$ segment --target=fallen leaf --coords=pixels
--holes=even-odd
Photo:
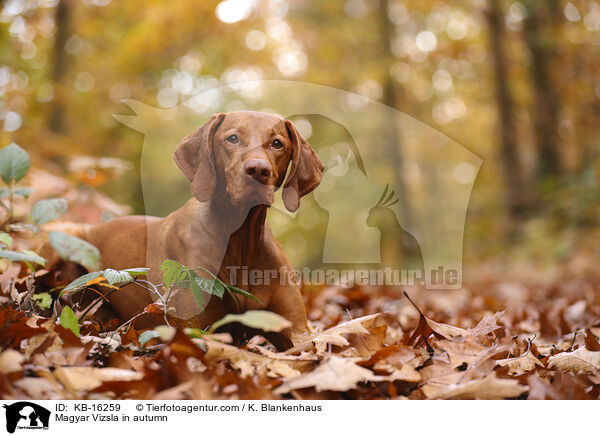
[[[286,354],[293,354],[311,348],[316,344],[327,345],[325,344],[330,344],[338,346],[347,346],[351,344],[344,335],[355,334],[370,334],[369,330],[362,324],[365,322],[371,321],[380,316],[381,314],[377,313],[348,321],[335,326],[315,335],[309,337],[304,341],[286,351]]]
[[[520,385],[517,380],[507,379],[499,379],[492,373],[481,379],[474,380],[461,384],[450,385],[445,389],[428,398],[431,399],[478,399],[487,400],[511,398],[516,398],[528,390],[527,386]]]
[[[462,341],[469,334],[466,330],[446,324],[436,322],[425,316],[418,306],[413,302],[406,292],[403,293],[409,301],[418,312],[420,317],[419,322],[413,333],[405,342],[406,345],[410,345],[417,346],[423,341],[427,340],[431,333],[435,333],[438,338],[443,338],[456,341]]]
[[[581,372],[588,373],[594,372],[600,369],[600,351],[589,351],[586,347],[581,347],[576,350],[571,352],[565,352],[549,357],[548,360],[549,367],[556,368],[565,371],[571,371],[577,374]]]
[[[309,359],[301,359],[280,353],[271,353],[267,356],[247,351],[231,345],[221,343],[216,341],[201,339],[197,341],[206,345],[207,349],[206,358],[213,361],[225,360],[229,360],[234,368],[239,369],[243,378],[251,377],[256,374],[268,375],[270,377],[291,377],[299,375],[301,370],[305,370],[314,365],[315,358]]]
[[[534,369],[536,365],[544,367],[543,363],[533,355],[533,353],[529,350],[522,355],[516,357],[499,360],[495,363],[503,367],[507,367],[509,375],[519,375],[530,371]]]
[[[501,327],[502,326],[498,326],[497,321],[505,314],[506,310],[497,312],[492,315],[485,315],[475,327],[467,330],[468,334],[476,336],[481,336],[486,335]]]
[[[356,364],[353,359],[347,359],[332,355],[327,358],[314,370],[296,377],[286,379],[283,384],[273,391],[277,394],[284,394],[296,389],[300,389],[308,387],[314,387],[318,391],[330,390],[335,391],[346,391],[357,387],[358,382],[375,381],[382,381],[386,380],[386,376],[377,376],[371,371]]]
[[[116,368],[69,367],[58,367],[53,373],[56,378],[70,391],[87,391],[92,390],[100,386],[105,382],[142,380],[143,374],[134,371]]]
[[[419,382],[422,378],[418,371],[417,371],[409,365],[403,364],[401,368],[392,370],[392,372],[389,376],[385,376],[386,380],[390,381],[394,381]]]
[[[280,315],[273,312],[262,310],[250,310],[240,314],[229,314],[213,324],[210,329],[211,332],[226,324],[234,322],[238,322],[252,328],[255,328],[263,330],[267,332],[279,332],[292,326],[292,323]]]
[[[470,334],[467,330],[457,327],[446,324],[436,322],[426,317],[425,318],[427,323],[434,333],[436,333],[446,339],[454,341],[463,341]]]

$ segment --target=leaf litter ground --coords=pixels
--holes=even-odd
[[[458,291],[403,290],[384,287],[311,287],[304,290],[313,333],[285,352],[279,352],[259,335],[240,346],[232,344],[229,334],[219,333],[193,338],[180,329],[163,336],[154,335],[141,347],[139,337],[144,332],[132,326],[124,330],[104,332],[92,315],[82,322],[79,338],[54,318],[16,309],[15,302],[23,295],[3,295],[0,310],[0,389],[3,399],[113,399],[405,399],[598,399],[600,395],[600,281],[590,268],[574,277],[566,264],[563,271],[555,271],[551,280],[535,280],[530,273],[511,282],[497,268],[482,268],[482,272]],[[26,280],[14,264],[0,276],[3,291],[8,291],[10,280]]]

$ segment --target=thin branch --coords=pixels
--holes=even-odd
[[[114,332],[110,335],[110,340],[112,340],[115,334],[123,327],[128,325],[136,319],[141,316],[144,315],[144,312],[137,314],[133,317],[116,328]]]
[[[167,302],[170,295],[170,291],[166,299],[161,295],[156,286],[152,283],[148,281],[140,279],[136,279],[132,282],[139,286],[151,292],[155,292],[161,302],[163,306],[163,317],[167,325],[170,326],[168,319],[168,311]],[[144,286],[140,282],[146,283],[149,287]]]
[[[8,224],[12,223],[12,222],[14,218],[14,198],[13,185],[13,181],[11,180],[9,184],[9,203],[8,218],[7,222]]]
[[[84,310],[79,317],[79,319],[83,319],[94,306],[99,302],[104,300],[108,302],[109,302],[108,297],[114,292],[118,290],[116,289],[111,289],[106,295],[102,294],[99,298],[96,299],[91,303]]]

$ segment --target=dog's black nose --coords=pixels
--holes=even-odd
[[[251,177],[255,180],[263,184],[267,182],[271,174],[271,167],[269,163],[265,160],[261,159],[251,159],[244,163],[244,170],[247,175]]]

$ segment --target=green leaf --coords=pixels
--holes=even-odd
[[[226,324],[234,322],[238,322],[249,327],[254,328],[261,329],[267,332],[273,331],[278,332],[292,326],[292,323],[280,315],[269,311],[251,310],[241,314],[228,314],[220,320],[216,322],[210,327],[209,331],[213,332],[220,327]]]
[[[200,277],[196,276],[195,279],[196,283],[207,293],[218,297],[222,299],[225,292],[225,288],[222,283],[218,280],[214,280]]]
[[[202,289],[198,283],[196,279],[198,278],[193,271],[188,271],[187,275],[189,280],[190,286],[194,299],[196,303],[199,308],[204,309],[206,303],[206,299]]]
[[[13,261],[33,262],[43,266],[46,262],[46,259],[45,259],[34,252],[29,250],[23,250],[19,252],[15,251],[4,250],[0,250],[0,258],[4,258]]]
[[[32,212],[32,217],[34,224],[39,225],[52,221],[60,217],[66,213],[68,209],[68,202],[64,199],[52,198],[54,199],[46,199],[38,201],[33,207]]]
[[[206,331],[199,328],[187,328],[183,330],[187,335],[193,338],[199,338],[205,335],[206,335],[210,333]]]
[[[164,271],[163,276],[163,282],[167,290],[177,281],[181,278],[183,270],[183,266],[178,262],[173,260],[167,259],[161,265],[160,270]]]
[[[33,296],[33,300],[37,302],[38,306],[39,306],[44,309],[48,309],[52,303],[52,299],[51,295],[47,292],[43,292],[45,293],[34,294]]]
[[[89,273],[82,276],[72,282],[62,290],[60,296],[67,294],[71,294],[85,287],[87,283],[101,276],[105,278],[109,285],[121,284],[122,285],[132,282],[137,275],[146,274],[149,268],[129,268],[131,269],[120,270],[108,269]]]
[[[7,185],[11,183],[20,181],[27,173],[30,167],[30,160],[28,154],[20,147],[14,143],[11,144],[1,149],[0,150],[0,176]]]
[[[126,284],[132,282],[133,278],[131,274],[125,270],[119,271],[112,269],[107,269],[102,272],[102,276],[107,280],[110,285],[119,284]]]
[[[151,269],[149,268],[131,268],[127,269],[121,270],[124,271],[135,277],[140,275],[144,275]]]
[[[16,196],[21,196],[25,198],[27,198],[33,193],[34,189],[33,188],[25,187],[21,187],[23,188],[18,188],[13,190],[13,195]]]
[[[143,332],[138,336],[138,340],[142,348],[145,344],[145,343],[154,338],[156,338],[160,336],[160,335],[157,331],[153,330],[148,330]]]
[[[69,329],[77,336],[79,336],[80,328],[78,322],[79,321],[77,317],[71,308],[67,306],[65,306],[62,311],[60,317],[60,325],[65,328]]]
[[[253,295],[247,291],[235,286],[226,284],[227,288],[230,292],[244,296],[258,302],[260,302],[260,300],[258,299]]]
[[[156,327],[155,327],[154,331],[156,331],[159,335],[160,339],[165,342],[172,340],[175,335],[176,331],[175,327],[164,325],[160,325]]]
[[[98,277],[103,275],[104,271],[99,271],[97,272],[92,272],[84,275],[75,280],[62,290],[60,294],[61,297],[66,294],[70,294],[84,287],[88,282],[97,278]]]
[[[12,247],[13,242],[12,238],[9,234],[4,232],[0,232],[0,243],[2,243],[4,244],[8,247]]]
[[[13,190],[13,196],[20,196],[26,198],[27,198],[33,193],[33,189],[28,187],[24,187],[20,188],[17,188]],[[2,188],[1,190],[0,188],[0,198],[6,198],[10,196],[10,190],[6,188]]]
[[[36,263],[42,266],[46,264],[46,259],[40,256],[36,253],[34,251],[28,250],[21,250],[21,252],[27,256],[28,256],[28,259],[25,259],[25,261],[32,262]]]
[[[72,261],[81,264],[89,270],[97,270],[100,262],[100,252],[95,246],[77,237],[60,232],[54,231],[49,233],[49,237],[51,245],[59,254],[63,259]]]

